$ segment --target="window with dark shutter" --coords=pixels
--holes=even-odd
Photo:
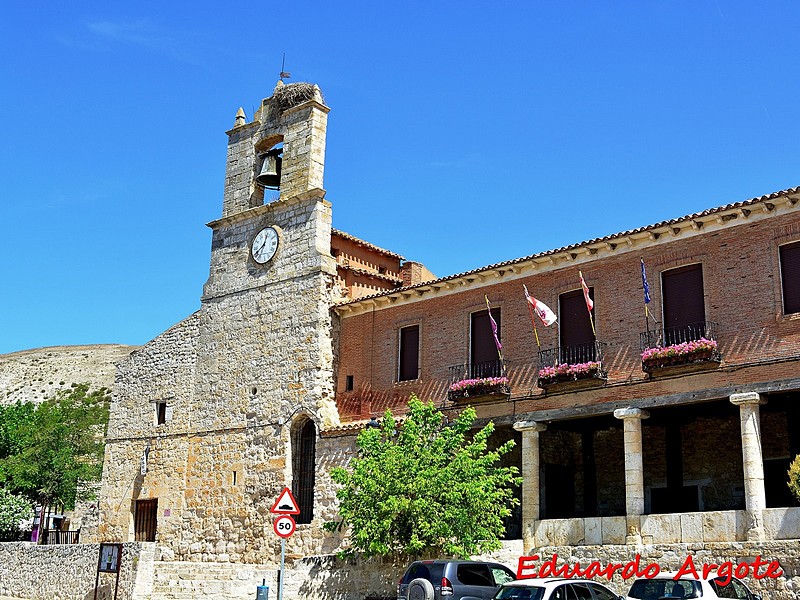
[[[783,314],[791,314],[800,312],[800,241],[780,246],[780,262],[783,299]]]
[[[297,524],[304,524],[311,523],[313,516],[315,477],[315,463],[316,429],[314,422],[306,418],[295,423],[292,429],[292,466],[293,470],[292,493],[297,501],[300,513],[296,518]]]
[[[488,311],[484,310],[471,314],[471,323],[470,376],[474,378],[497,377],[502,375],[502,366],[499,360],[498,351],[494,338]],[[501,313],[500,308],[492,308],[492,316],[497,324],[498,332],[498,339],[501,339]]]
[[[419,376],[419,325],[404,327],[400,329],[399,368],[398,381],[416,380]]]
[[[561,354],[560,359],[562,363],[576,364],[596,360],[595,345],[595,338],[582,289],[562,293],[559,297],[559,326]],[[593,288],[589,288],[590,298],[594,299]]]
[[[662,272],[662,285],[664,340],[666,344],[675,344],[698,339],[704,336],[706,332],[702,266],[700,263]]]

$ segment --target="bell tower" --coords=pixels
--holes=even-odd
[[[229,139],[223,207],[223,218],[263,205],[265,197],[263,181],[277,180],[277,187],[280,192],[279,200],[283,200],[314,190],[322,190],[327,116],[330,109],[325,105],[319,87],[308,83],[295,83],[286,85],[279,81],[272,96],[263,100],[252,121],[248,124],[241,108],[237,114],[234,128],[227,132]]]
[[[316,84],[278,84],[270,97],[262,101],[250,123],[240,108],[228,136],[226,174],[221,217],[207,224],[212,231],[209,272],[198,311],[134,353],[118,373],[110,429],[117,437],[109,442],[103,482],[102,534],[133,540],[140,507],[157,522],[156,540],[176,560],[277,565],[269,509],[283,487],[291,486],[304,512],[288,551],[302,555],[317,542],[319,529],[331,504],[329,475],[315,469],[315,449],[321,442],[320,432],[340,423],[334,399],[332,295],[336,279],[336,263],[331,254],[331,205],[325,198],[323,183],[327,107]],[[147,452],[147,469],[139,468],[142,452]],[[264,185],[278,190],[265,200]],[[171,414],[162,419],[159,407],[162,403]]]

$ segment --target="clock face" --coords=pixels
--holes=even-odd
[[[275,228],[271,227],[267,227],[258,232],[253,240],[251,250],[253,258],[258,264],[264,264],[273,258],[277,250],[279,239],[279,235]]]

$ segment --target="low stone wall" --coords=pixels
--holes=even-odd
[[[51,545],[43,546],[25,542],[0,543],[0,595],[31,600],[92,600],[94,595],[100,544]],[[117,600],[130,600],[149,597],[148,579],[153,571],[153,544],[127,543],[123,545],[123,551]],[[114,596],[117,574],[100,573],[97,600],[111,600]]]
[[[752,562],[757,555],[766,561],[777,560],[785,574],[777,579],[768,578],[757,581],[750,577],[744,579],[754,592],[761,594],[764,600],[793,600],[800,597],[800,541],[795,539],[755,543],[749,542],[583,546],[549,546],[536,548],[533,553],[540,557],[534,564],[539,565],[557,553],[559,566],[580,563],[584,569],[594,560],[605,566],[611,563],[626,564],[638,555],[641,567],[657,562],[662,571],[677,571],[690,555],[699,570],[704,563]],[[167,562],[154,560],[154,544],[129,543],[124,545],[122,570],[119,585],[118,600],[163,600],[175,598],[191,598],[195,600],[252,600],[259,584],[265,579],[273,598],[277,593],[277,571],[273,565],[252,565],[236,563]],[[99,547],[96,543],[65,546],[37,546],[27,543],[0,543],[0,596],[30,600],[93,600]],[[397,582],[407,563],[376,559],[365,561],[341,560],[333,556],[318,556],[287,561],[283,597],[301,600],[363,600],[370,597],[394,597]],[[503,550],[480,558],[503,563],[516,570],[523,544],[518,540],[504,543]],[[110,600],[113,596],[115,575],[101,573],[99,598]],[[627,593],[631,583],[616,573],[608,585],[621,594]]]

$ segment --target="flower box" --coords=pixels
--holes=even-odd
[[[721,361],[721,356],[718,351],[716,340],[701,339],[663,347],[653,348],[648,348],[641,354],[643,371],[650,373],[657,370],[688,365],[694,367],[705,367],[717,364]]]
[[[590,385],[593,385],[604,382],[607,378],[607,374],[603,371],[601,362],[597,361],[591,361],[584,363],[572,364],[564,363],[553,366],[544,367],[539,370],[537,385],[541,388],[545,389],[552,386],[573,384],[575,382],[584,382]],[[578,387],[585,387],[578,384]],[[576,387],[572,385],[568,387]]]
[[[508,377],[490,377],[486,378],[468,379],[459,381],[451,385],[448,391],[448,400],[455,401],[469,398],[474,399],[482,397],[508,397],[510,394],[510,387]]]

